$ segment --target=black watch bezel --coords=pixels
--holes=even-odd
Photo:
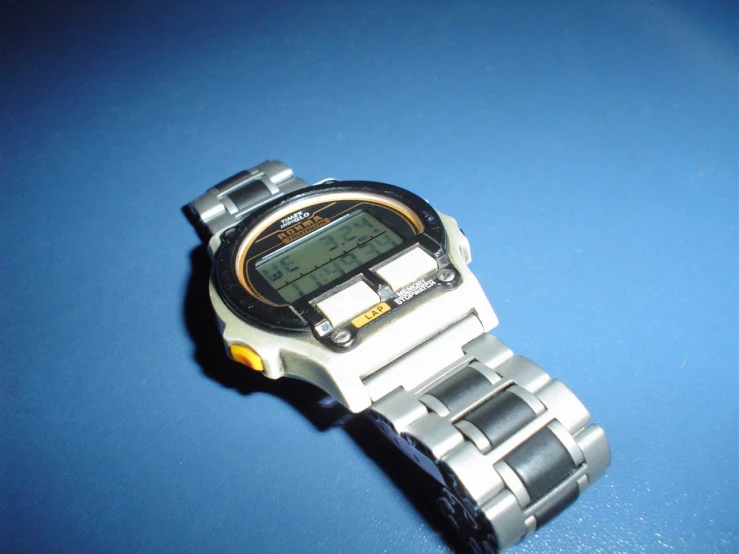
[[[346,274],[347,281],[362,273],[364,280],[371,282],[375,279],[368,269],[383,259],[389,258],[413,244],[418,244],[437,258],[445,257],[447,242],[446,234],[439,214],[423,199],[411,192],[396,186],[372,181],[335,181],[302,189],[280,197],[249,214],[239,224],[224,231],[220,238],[221,244],[214,256],[213,279],[217,292],[228,308],[240,318],[278,331],[291,332],[308,332],[321,316],[309,301],[337,285],[332,283],[309,294],[290,304],[276,305],[264,302],[248,291],[239,280],[236,269],[236,262],[239,248],[246,237],[261,221],[291,203],[332,192],[369,193],[386,197],[404,205],[418,216],[424,227],[422,232],[406,239],[403,243],[384,253],[381,258],[376,258]]]

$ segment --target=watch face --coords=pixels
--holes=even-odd
[[[445,236],[438,214],[425,202],[411,193],[393,186],[366,182],[336,182],[304,189],[283,197],[251,214],[240,224],[222,235],[222,244],[218,251],[215,265],[218,288],[221,296],[231,309],[237,313],[277,328],[297,330],[310,326],[317,317],[311,301],[336,287],[353,280],[361,279],[380,288],[382,284],[371,270],[377,264],[414,245],[418,245],[433,257],[444,254]]]
[[[403,236],[366,209],[359,208],[320,226],[317,230],[255,260],[254,269],[284,301],[290,303],[340,279],[346,274],[375,259],[392,248],[404,242]],[[317,225],[327,220],[313,215],[320,219],[310,221]]]

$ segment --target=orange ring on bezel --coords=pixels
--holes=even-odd
[[[357,204],[353,205],[351,209],[365,203],[383,206],[401,216],[418,235],[424,232],[424,224],[415,212],[403,203],[391,198],[378,194],[363,192],[328,192],[326,193],[308,197],[289,204],[271,214],[260,221],[244,238],[239,245],[235,258],[234,265],[235,273],[239,282],[247,292],[262,302],[273,306],[277,305],[259,293],[253,285],[245,270],[246,264],[255,257],[263,256],[266,252],[262,252],[250,258],[246,258],[250,247],[257,242],[273,234],[262,236],[265,230],[278,221],[296,212],[313,205],[350,200],[357,200]],[[311,231],[307,236],[315,231]]]

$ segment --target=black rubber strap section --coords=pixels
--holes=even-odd
[[[563,497],[557,502],[534,513],[534,515],[537,521],[537,527],[543,526],[573,503],[579,496],[579,487],[576,483],[572,483],[566,487]]]
[[[234,190],[228,194],[229,199],[241,210],[247,207],[257,204],[270,197],[271,193],[267,186],[262,181],[256,180],[251,182],[247,185]]]
[[[491,388],[491,382],[476,370],[468,366],[463,369],[445,381],[433,388],[428,394],[434,397],[445,405],[452,413],[465,408],[469,405],[469,398],[476,396],[475,392]]]
[[[575,469],[575,465],[569,453],[552,431],[545,427],[509,454],[505,460],[520,478],[528,491],[533,503],[561,482]]]
[[[503,391],[492,398],[466,415],[464,419],[480,430],[487,438],[493,447],[498,445],[507,439],[529,422],[535,419],[536,415],[533,409],[518,395],[509,391]]]

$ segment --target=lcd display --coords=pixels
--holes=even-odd
[[[403,238],[393,230],[365,210],[357,210],[289,246],[256,262],[255,267],[258,272],[278,293],[286,302],[292,302],[339,278],[346,273],[374,259],[395,246],[403,242]]]

